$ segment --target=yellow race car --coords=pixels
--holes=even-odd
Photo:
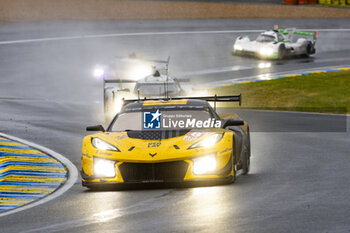
[[[242,170],[241,174],[248,174],[250,165],[250,145],[249,128],[247,123],[234,114],[230,114],[220,117],[208,102],[224,102],[241,101],[241,94],[232,96],[192,97],[162,99],[124,100],[124,105],[120,112],[116,115],[106,130],[100,125],[87,127],[87,131],[103,131],[84,138],[82,148],[82,185],[91,188],[109,184],[194,182],[201,181],[205,183],[213,181],[222,181],[230,183],[235,182],[237,170]]]

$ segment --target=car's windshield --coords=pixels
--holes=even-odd
[[[165,90],[169,91],[168,92],[168,94],[178,94],[176,93],[177,89],[175,83],[168,83],[168,85],[167,85],[164,83],[147,83],[145,84],[137,84],[135,87],[135,89],[136,93],[138,90],[142,96],[161,96],[165,95]]]
[[[258,42],[273,42],[275,39],[275,37],[271,35],[262,34],[258,36],[256,40]]]
[[[123,112],[119,114],[113,124],[110,128],[110,131],[115,132],[115,131],[136,130],[146,130],[150,129],[157,130],[174,130],[181,129],[204,128],[213,128],[216,121],[213,117],[210,112],[205,109],[192,110],[186,109],[181,110],[161,109],[147,111],[146,110],[133,112]]]

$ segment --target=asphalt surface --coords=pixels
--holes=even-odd
[[[248,176],[239,176],[236,184],[210,187],[160,187],[92,192],[82,187],[79,178],[73,187],[63,195],[49,202],[21,212],[0,218],[0,232],[248,232],[350,232],[350,218],[349,141],[349,117],[342,116],[245,110],[236,111],[250,123],[253,132],[251,136],[252,147],[251,172]],[[317,29],[339,29],[348,27],[349,19],[277,20],[261,19],[257,20],[223,20],[87,22],[29,23],[0,25],[0,131],[35,142],[63,154],[80,169],[80,154],[82,138],[86,133],[85,126],[103,122],[102,107],[102,83],[91,76],[93,66],[117,56],[125,56],[133,52],[145,57],[161,59],[171,56],[170,72],[176,76],[188,76],[197,84],[267,73],[271,73],[338,65],[350,65],[349,31],[321,31],[317,46],[317,54],[312,58],[271,62],[270,69],[258,69],[259,61],[249,58],[235,57],[230,54],[234,38],[243,33],[202,33],[147,35],[133,35],[86,38],[79,38],[84,35],[156,32],[250,30],[270,28],[275,24],[286,27]],[[42,41],[30,41],[37,38],[73,37],[77,38]],[[231,71],[227,71],[226,67],[236,67]]]

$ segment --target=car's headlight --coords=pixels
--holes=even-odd
[[[234,50],[242,51],[241,50],[243,49],[242,46],[238,45],[234,45]]]
[[[104,69],[100,67],[96,67],[93,71],[93,73],[94,77],[98,78],[102,78],[105,74],[105,70]]]
[[[103,150],[115,151],[120,152],[120,150],[118,148],[111,144],[106,142],[99,138],[92,138],[92,140],[91,141],[93,146],[98,149]]]
[[[97,177],[114,177],[116,176],[115,165],[115,161],[111,160],[104,159],[100,158],[94,158],[94,175]]]
[[[264,47],[260,49],[259,53],[264,56],[271,56],[273,53],[273,49],[272,48],[268,48]]]
[[[210,147],[214,145],[222,139],[223,135],[222,133],[217,133],[203,139],[198,142],[195,143],[188,148],[189,149],[197,148],[202,147]]]
[[[215,171],[217,166],[216,157],[215,155],[208,155],[199,158],[193,159],[193,173],[197,175],[205,174],[207,173],[211,173]]]

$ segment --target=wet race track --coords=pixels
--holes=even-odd
[[[0,25],[0,108],[0,131],[31,141],[56,151],[68,159],[80,170],[80,159],[81,145],[86,126],[104,122],[102,100],[102,82],[91,76],[93,65],[103,62],[108,62],[116,56],[125,56],[134,52],[141,56],[156,59],[171,57],[170,74],[179,77],[189,77],[194,84],[200,84],[247,77],[308,69],[350,65],[350,31],[348,19],[275,20],[264,19],[260,20],[202,20],[90,22],[30,23]],[[81,186],[80,177],[76,178],[74,186],[62,195],[43,204],[12,214],[0,216],[0,232],[212,232],[350,232],[350,214],[349,145],[350,137],[346,123],[350,117],[319,114],[289,113],[247,110],[236,111],[250,123],[252,148],[251,173],[246,176],[239,176],[235,184],[209,187],[161,187],[90,192]],[[316,29],[320,31],[316,47],[317,51],[315,57],[271,61],[270,68],[259,68],[260,61],[255,59],[232,56],[232,45],[237,36],[247,34],[253,37],[261,30],[272,28],[274,24],[301,29]]]

